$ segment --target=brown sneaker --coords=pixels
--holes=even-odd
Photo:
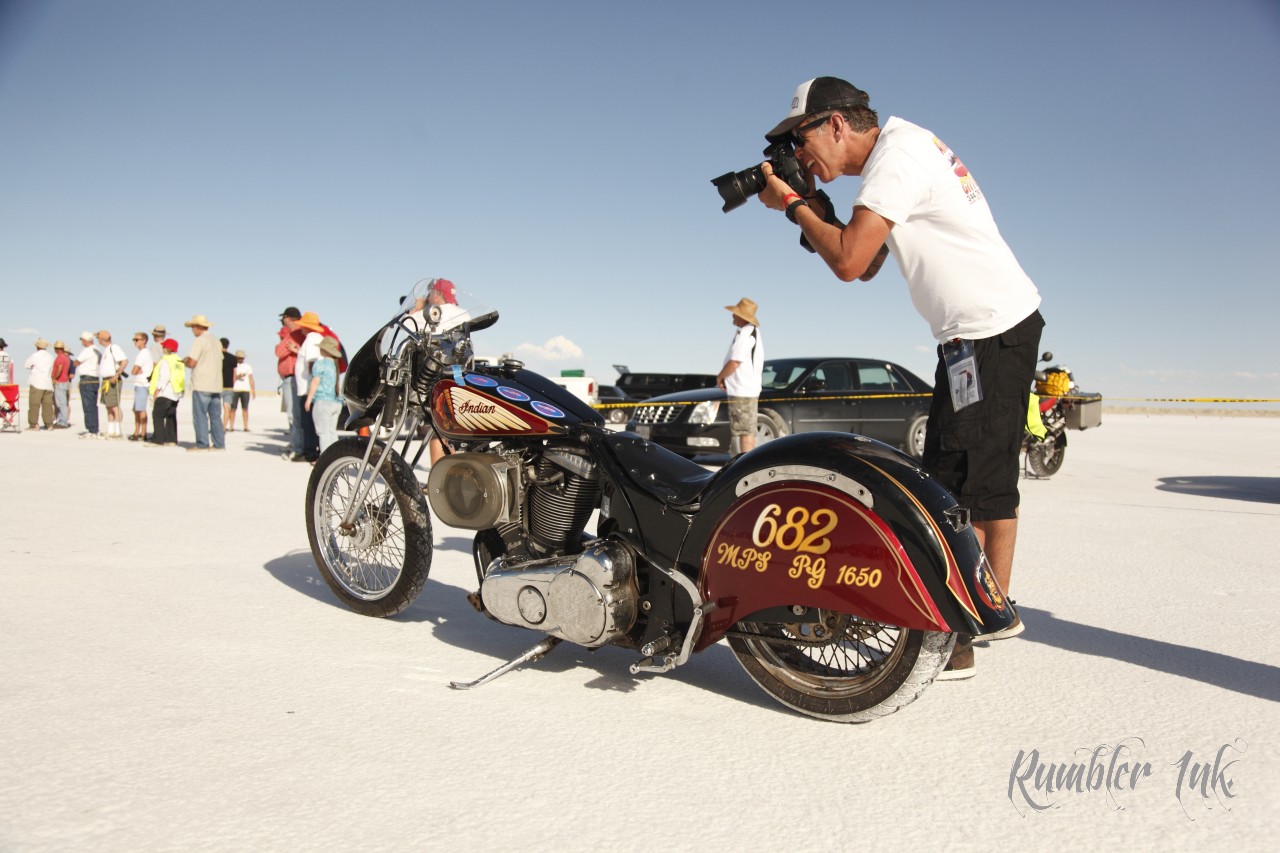
[[[973,638],[971,634],[959,633],[951,657],[943,671],[934,679],[940,681],[961,680],[970,678],[975,675],[974,653],[972,644]]]

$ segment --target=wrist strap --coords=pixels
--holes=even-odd
[[[793,223],[798,224],[795,212],[798,207],[808,207],[808,203],[797,195],[796,200],[787,205],[785,212],[786,217]]]

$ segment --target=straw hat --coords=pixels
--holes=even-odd
[[[65,342],[61,340],[57,340],[54,344],[54,350],[61,350],[65,351],[66,347],[65,346]]]
[[[757,303],[749,298],[743,297],[737,304],[725,307],[735,316],[740,318],[751,325],[758,326],[759,324],[756,318]]]
[[[212,327],[213,324],[209,321],[205,315],[197,314],[190,320],[185,322],[183,326],[190,327],[200,326],[207,329]]]
[[[46,339],[42,338],[38,338],[35,342],[36,349],[45,349],[49,347],[49,343]]]
[[[326,337],[319,343],[319,349],[322,354],[337,359],[341,357],[341,350],[338,341],[330,337]]]
[[[316,313],[308,311],[302,314],[301,318],[297,319],[297,325],[310,331],[318,332],[322,332],[323,328]]]
[[[240,349],[235,352],[235,358],[245,358],[246,354],[244,350]]]

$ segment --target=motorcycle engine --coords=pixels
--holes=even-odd
[[[601,646],[625,634],[636,621],[639,598],[633,553],[622,543],[597,541],[577,555],[509,564],[500,557],[486,571],[480,594],[485,610],[499,621],[547,633],[587,647]]]

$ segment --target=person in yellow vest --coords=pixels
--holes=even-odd
[[[149,386],[149,395],[153,401],[153,435],[144,446],[177,446],[177,423],[176,414],[178,403],[183,394],[185,383],[185,366],[176,353],[179,347],[175,339],[167,338],[161,344],[164,355],[152,370]]]

